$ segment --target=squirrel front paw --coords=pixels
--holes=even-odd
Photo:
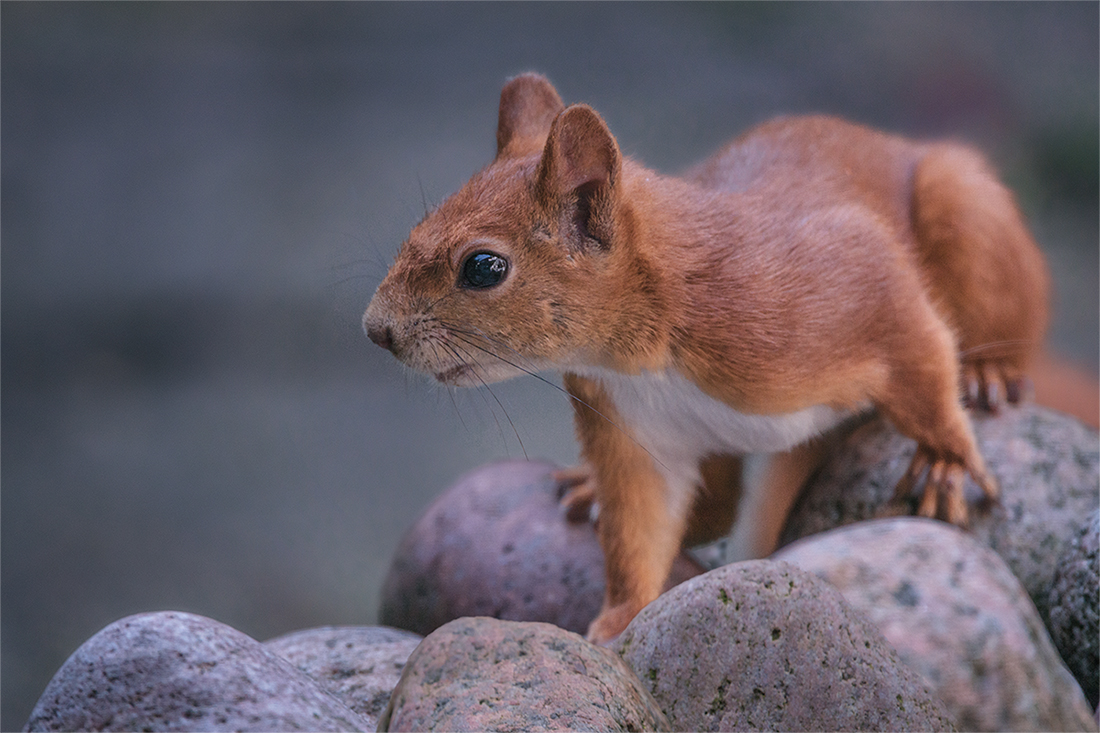
[[[968,527],[969,515],[964,492],[965,475],[969,472],[985,495],[985,504],[995,502],[999,495],[999,489],[995,479],[982,467],[968,466],[959,460],[941,456],[924,446],[918,446],[907,471],[897,485],[891,504],[896,506],[907,502],[914,490],[920,489],[922,493],[917,509],[917,515],[940,519],[964,528]]]
[[[553,480],[557,482],[559,501],[564,510],[567,520],[572,523],[580,523],[588,521],[595,523],[598,511],[595,494],[595,476],[590,464],[581,465],[555,471],[552,475]]]
[[[628,601],[610,607],[605,606],[596,618],[590,624],[586,634],[586,639],[596,645],[609,646],[617,639],[637,614],[643,606]]]

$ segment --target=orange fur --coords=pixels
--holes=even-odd
[[[756,507],[740,520],[761,526],[751,544],[766,552],[801,484],[822,451],[812,445],[798,447],[843,416],[875,405],[919,445],[912,464],[899,483],[898,498],[923,490],[918,512],[966,524],[962,482],[968,472],[991,499],[997,486],[983,463],[959,400],[962,391],[989,408],[1014,399],[1047,325],[1046,267],[1011,197],[978,153],[958,144],[914,142],[829,117],[785,118],[767,123],[743,135],[681,178],[663,176],[624,156],[600,115],[585,105],[566,106],[546,79],[529,73],[509,81],[501,95],[496,159],[414,228],[363,317],[367,334],[407,364],[451,385],[477,385],[547,368],[562,372],[575,402],[577,432],[592,478],[566,500],[581,508],[593,497],[600,503],[599,535],[607,563],[608,597],[588,636],[599,642],[617,635],[636,612],[659,593],[682,542],[712,537],[744,507]],[[782,455],[770,472],[771,485],[784,487],[761,502],[741,499],[739,452],[762,447]],[[468,275],[475,253],[496,258],[500,276],[486,283]],[[651,414],[658,425],[683,427],[660,435],[647,423]],[[718,447],[695,454],[694,435]]]

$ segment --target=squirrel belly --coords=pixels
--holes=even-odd
[[[716,482],[703,471],[708,459],[737,456],[733,470],[738,474],[725,483],[740,487],[739,495],[727,497],[725,510],[736,521],[719,524],[715,532],[685,543],[685,547],[726,533],[729,537],[727,558],[748,559],[764,556],[771,550],[791,502],[810,470],[816,467],[818,446],[806,443],[836,427],[849,418],[873,409],[870,401],[848,409],[817,405],[782,414],[748,414],[706,394],[692,381],[673,371],[627,374],[601,369],[585,369],[566,378],[567,384],[581,376],[599,385],[608,397],[621,424],[616,425],[642,448],[665,483],[664,499],[669,516],[687,516],[701,491]],[[800,451],[787,453],[800,445]]]
[[[848,418],[872,408],[870,401],[851,409],[840,409],[825,405],[817,405],[791,412],[775,414],[751,414],[739,411],[705,393],[698,385],[674,371],[648,372],[632,375],[601,369],[589,369],[576,372],[581,376],[597,381],[607,393],[623,421],[622,427],[642,446],[665,471],[684,473],[679,467],[688,466],[697,480],[700,462],[708,455],[782,452],[832,429]]]

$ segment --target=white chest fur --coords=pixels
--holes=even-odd
[[[718,454],[747,455],[736,521],[729,538],[725,557],[730,561],[764,556],[775,539],[767,536],[767,522],[759,521],[769,515],[772,488],[764,478],[771,459],[767,454],[785,451],[834,427],[853,413],[821,405],[786,414],[764,415],[742,413],[707,395],[692,382],[676,373],[645,373],[633,376],[604,370],[583,370],[581,374],[599,382],[611,397],[621,422],[618,426],[650,454],[667,483],[665,499],[671,514],[684,517],[689,508],[697,486],[701,483],[700,462],[708,456]]]
[[[773,453],[786,450],[837,425],[852,413],[821,405],[790,413],[770,415],[762,415],[742,413],[707,395],[692,382],[674,372],[629,374],[593,369],[584,375],[598,380],[609,393],[624,424],[620,426],[654,457],[668,478],[696,481],[700,459],[713,454]]]

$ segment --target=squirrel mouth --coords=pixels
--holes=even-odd
[[[466,364],[461,364],[451,368],[435,374],[435,379],[443,384],[454,385],[459,385],[467,380],[462,379],[468,376],[472,371],[470,366]]]

